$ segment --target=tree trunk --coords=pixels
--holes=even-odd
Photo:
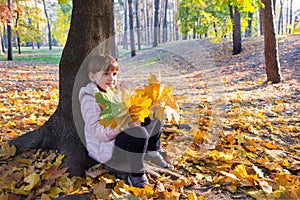
[[[1,30],[0,28],[0,44],[1,42],[0,51],[0,55],[3,55],[5,52],[4,48],[4,44]]]
[[[237,6],[234,6],[234,12],[232,6],[229,6],[230,14],[231,17],[233,21],[233,55],[239,54],[242,50],[241,35],[241,27],[240,12],[238,10]]]
[[[1,42],[0,51],[0,55],[3,55],[5,52],[3,39],[2,34],[0,29],[0,44]]]
[[[159,0],[154,0],[154,10],[155,8],[154,15],[154,36],[153,47],[157,47],[158,45],[158,20],[159,4]]]
[[[146,12],[147,26],[146,31],[147,29],[147,44],[149,47],[151,40],[150,26],[150,22],[149,7],[149,0],[145,0],[146,6]]]
[[[49,50],[53,49],[52,48],[52,42],[51,35],[52,37],[51,31],[51,27],[50,20],[48,16],[46,4],[45,0],[43,0],[43,4],[45,16],[47,21],[48,35]]]
[[[21,54],[20,39],[20,36],[19,38],[18,33],[17,31],[16,33],[17,37],[16,35],[17,39],[18,53],[19,54]]]
[[[127,1],[125,0],[124,3],[124,28],[123,43],[123,49],[126,49],[127,51],[128,47],[128,41],[127,37],[128,31],[127,14]]]
[[[37,46],[39,50],[40,48],[41,36],[38,36]],[[36,14],[38,17],[38,9],[37,0],[33,1],[35,2]],[[38,32],[40,28],[39,29],[39,25],[38,21],[36,25],[37,27]]]
[[[252,35],[252,28],[253,14],[252,12],[248,12],[248,25],[245,32],[245,37],[251,37]]]
[[[135,46],[134,32],[133,27],[133,11],[132,0],[128,0],[129,16],[130,32],[130,41],[131,53],[131,57],[134,57],[136,55]]]
[[[286,12],[286,24],[285,33],[288,34],[289,34],[289,1],[287,0],[286,3],[287,3]]]
[[[280,0],[280,8],[278,22],[278,32],[276,33],[280,34],[283,34],[283,0]]]
[[[110,55],[117,59],[118,57],[118,50],[116,42],[115,24],[115,16],[113,13],[112,18],[112,35],[113,37],[111,39],[111,51]],[[112,5],[114,5],[114,0],[112,0]],[[114,14],[114,10],[113,8],[113,12]]]
[[[292,4],[293,0],[290,0],[290,21],[289,25],[290,23],[289,34],[291,34],[291,33],[292,27],[291,29],[292,25],[292,20],[293,16],[292,9]]]
[[[147,23],[146,8],[146,4],[145,2],[147,1],[144,1],[143,6],[142,13],[144,22],[143,24],[144,40],[144,45],[146,46],[148,45],[147,40],[148,42],[147,33]]]
[[[273,83],[277,83],[281,81],[281,73],[278,55],[278,48],[277,44],[273,18],[272,5],[271,0],[262,0],[262,2],[265,6],[263,13],[264,34],[264,42],[265,50],[264,48],[266,66],[267,80],[267,81],[271,81]]]
[[[7,60],[13,60],[12,44],[12,34],[11,21],[11,17],[10,15],[8,16],[7,27],[8,48]],[[8,0],[8,8],[11,12],[12,8],[12,0]]]
[[[55,149],[61,153],[65,154],[64,162],[64,166],[69,168],[70,175],[83,175],[84,170],[96,162],[88,156],[84,143],[84,139],[80,140],[80,138],[84,138],[83,123],[80,111],[78,96],[79,91],[82,86],[86,85],[87,81],[87,68],[82,64],[84,60],[93,49],[102,42],[106,41],[112,34],[112,12],[113,8],[112,1],[102,0],[87,0],[83,1],[77,0],[73,0],[73,7],[71,19],[71,23],[67,41],[63,51],[59,66],[59,102],[56,110],[45,124],[36,130],[25,134],[9,141],[10,144],[16,145],[19,153],[27,148],[40,148],[44,150]],[[106,52],[110,52],[110,44],[108,42],[100,47],[105,47]]]
[[[168,0],[165,0],[164,16],[163,21],[163,43],[167,42],[168,40],[168,33],[167,28],[168,30],[167,25],[167,18],[168,4]]]
[[[261,7],[259,10],[259,17],[260,31],[260,35],[264,35],[263,24],[263,19],[262,14],[263,10]]]
[[[136,0],[135,8],[136,12],[136,22],[137,32],[137,36],[138,50],[141,50],[141,28],[140,24],[139,9],[139,0]]]

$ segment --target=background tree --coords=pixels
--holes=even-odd
[[[46,0],[42,0],[44,9],[44,13],[47,21],[48,35],[48,40],[49,50],[53,49],[52,48],[52,39],[51,26],[49,17],[48,13],[47,8]]]
[[[11,20],[12,12],[12,0],[8,0],[7,6],[10,13],[8,14],[7,23],[7,33],[8,47],[7,60],[13,60],[12,43],[12,28],[11,24],[12,18]]]
[[[134,57],[136,55],[135,46],[134,32],[133,27],[133,9],[132,0],[128,0],[129,17],[130,31],[130,42],[131,56]]]
[[[265,47],[264,51],[265,55],[266,70],[267,76],[267,81],[271,81],[273,83],[279,83],[281,80],[281,73],[279,60],[278,53],[278,49],[275,30],[274,25],[274,21],[272,9],[272,4],[271,0],[262,0],[262,3],[266,6],[263,10],[263,17],[264,37],[264,41]]]
[[[150,13],[149,9],[150,11],[149,6],[149,0],[145,0],[146,17],[146,23],[147,39],[147,45],[149,46],[151,42],[151,32],[150,28],[151,30],[150,24],[151,26],[150,16],[149,11]]]
[[[154,13],[154,36],[153,47],[159,46],[158,45],[158,35],[159,23],[158,25],[159,15],[158,17],[159,13],[159,0],[154,0],[154,10],[155,8]]]
[[[70,29],[67,41],[63,51],[59,66],[59,102],[56,110],[45,124],[36,130],[27,133],[8,142],[15,145],[19,153],[25,149],[30,148],[36,149],[40,148],[44,150],[55,149],[65,154],[64,165],[68,167],[71,175],[81,175],[87,167],[95,163],[88,157],[86,149],[81,141],[77,131],[72,112],[72,105],[74,105],[74,109],[79,111],[75,117],[81,117],[80,112],[78,96],[79,88],[87,83],[87,80],[83,78],[81,81],[77,82],[77,87],[74,87],[75,80],[77,73],[86,72],[86,68],[79,68],[84,60],[93,49],[102,42],[112,36],[112,15],[113,8],[112,1],[102,0],[89,0],[83,1],[77,0],[73,0],[73,6]],[[83,134],[83,128],[78,130]],[[74,91],[74,99],[71,98]],[[84,71],[79,72],[80,69]],[[73,92],[73,87],[75,88]]]
[[[128,20],[127,11],[127,6],[128,4],[126,0],[124,2],[124,28],[123,43],[123,48],[127,50],[128,48],[128,38],[127,40],[128,27],[127,18]]]
[[[239,54],[242,50],[242,46],[241,29],[241,14],[239,11],[237,6],[232,7],[234,6],[229,5],[230,15],[231,19],[233,22],[233,55]]]
[[[163,25],[163,41],[164,43],[167,42],[168,38],[167,18],[168,4],[168,0],[165,0],[164,10]]]
[[[292,27],[291,29],[292,26],[293,14],[292,10],[293,6],[292,8],[293,2],[293,0],[290,0],[290,21],[289,25],[290,23],[289,34],[291,34],[291,33]]]
[[[141,32],[140,19],[139,12],[140,14],[139,9],[140,11],[139,6],[139,0],[136,0],[135,8],[136,14],[136,22],[137,34],[137,38],[138,50],[141,50]]]

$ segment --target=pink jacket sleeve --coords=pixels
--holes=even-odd
[[[85,122],[85,131],[93,137],[101,141],[108,141],[115,138],[119,133],[120,132],[115,129],[111,129],[110,127],[104,127],[103,125],[99,124],[100,119],[99,115],[101,111],[101,109],[97,103],[93,95],[89,94],[86,94],[82,96],[81,103],[81,110],[84,122]]]

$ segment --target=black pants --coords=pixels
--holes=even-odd
[[[156,120],[148,121],[140,126],[134,127],[121,132],[115,139],[115,146],[112,159],[105,163],[108,166],[116,170],[121,172],[130,173],[134,175],[140,175],[144,174],[144,167],[143,160],[144,156],[147,151],[156,151],[160,149],[160,144],[161,130],[162,126],[160,120],[154,119]]]

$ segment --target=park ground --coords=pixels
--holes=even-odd
[[[126,186],[123,182],[113,178],[98,166],[87,172],[87,178],[68,178],[65,170],[60,169],[61,156],[54,152],[43,153],[38,151],[25,152],[21,157],[6,156],[12,147],[2,147],[0,154],[1,165],[0,176],[0,198],[17,198],[23,195],[32,198],[43,195],[44,199],[66,195],[86,193],[92,197],[103,198],[108,196],[115,185],[113,194],[115,198],[133,198],[132,194],[149,198],[180,199],[257,199],[300,199],[300,89],[300,35],[278,37],[282,82],[277,84],[268,83],[266,78],[262,37],[243,40],[243,51],[238,55],[232,55],[230,41],[224,41],[218,45],[207,40],[183,41],[165,44],[153,49],[138,51],[135,57],[125,54],[117,60],[121,67],[120,78],[128,83],[129,87],[134,88],[147,84],[150,72],[155,74],[161,83],[173,87],[173,94],[178,96],[182,112],[180,129],[171,124],[165,124],[162,142],[163,151],[167,152],[166,157],[175,167],[175,171],[166,171],[150,167],[149,178],[154,187],[148,190],[140,191]],[[0,87],[0,137],[2,141],[18,136],[43,124],[55,110],[58,98],[58,64],[44,63],[40,61],[0,61],[1,82]],[[42,169],[46,171],[50,169],[56,175],[50,187],[47,176],[42,175]]]

